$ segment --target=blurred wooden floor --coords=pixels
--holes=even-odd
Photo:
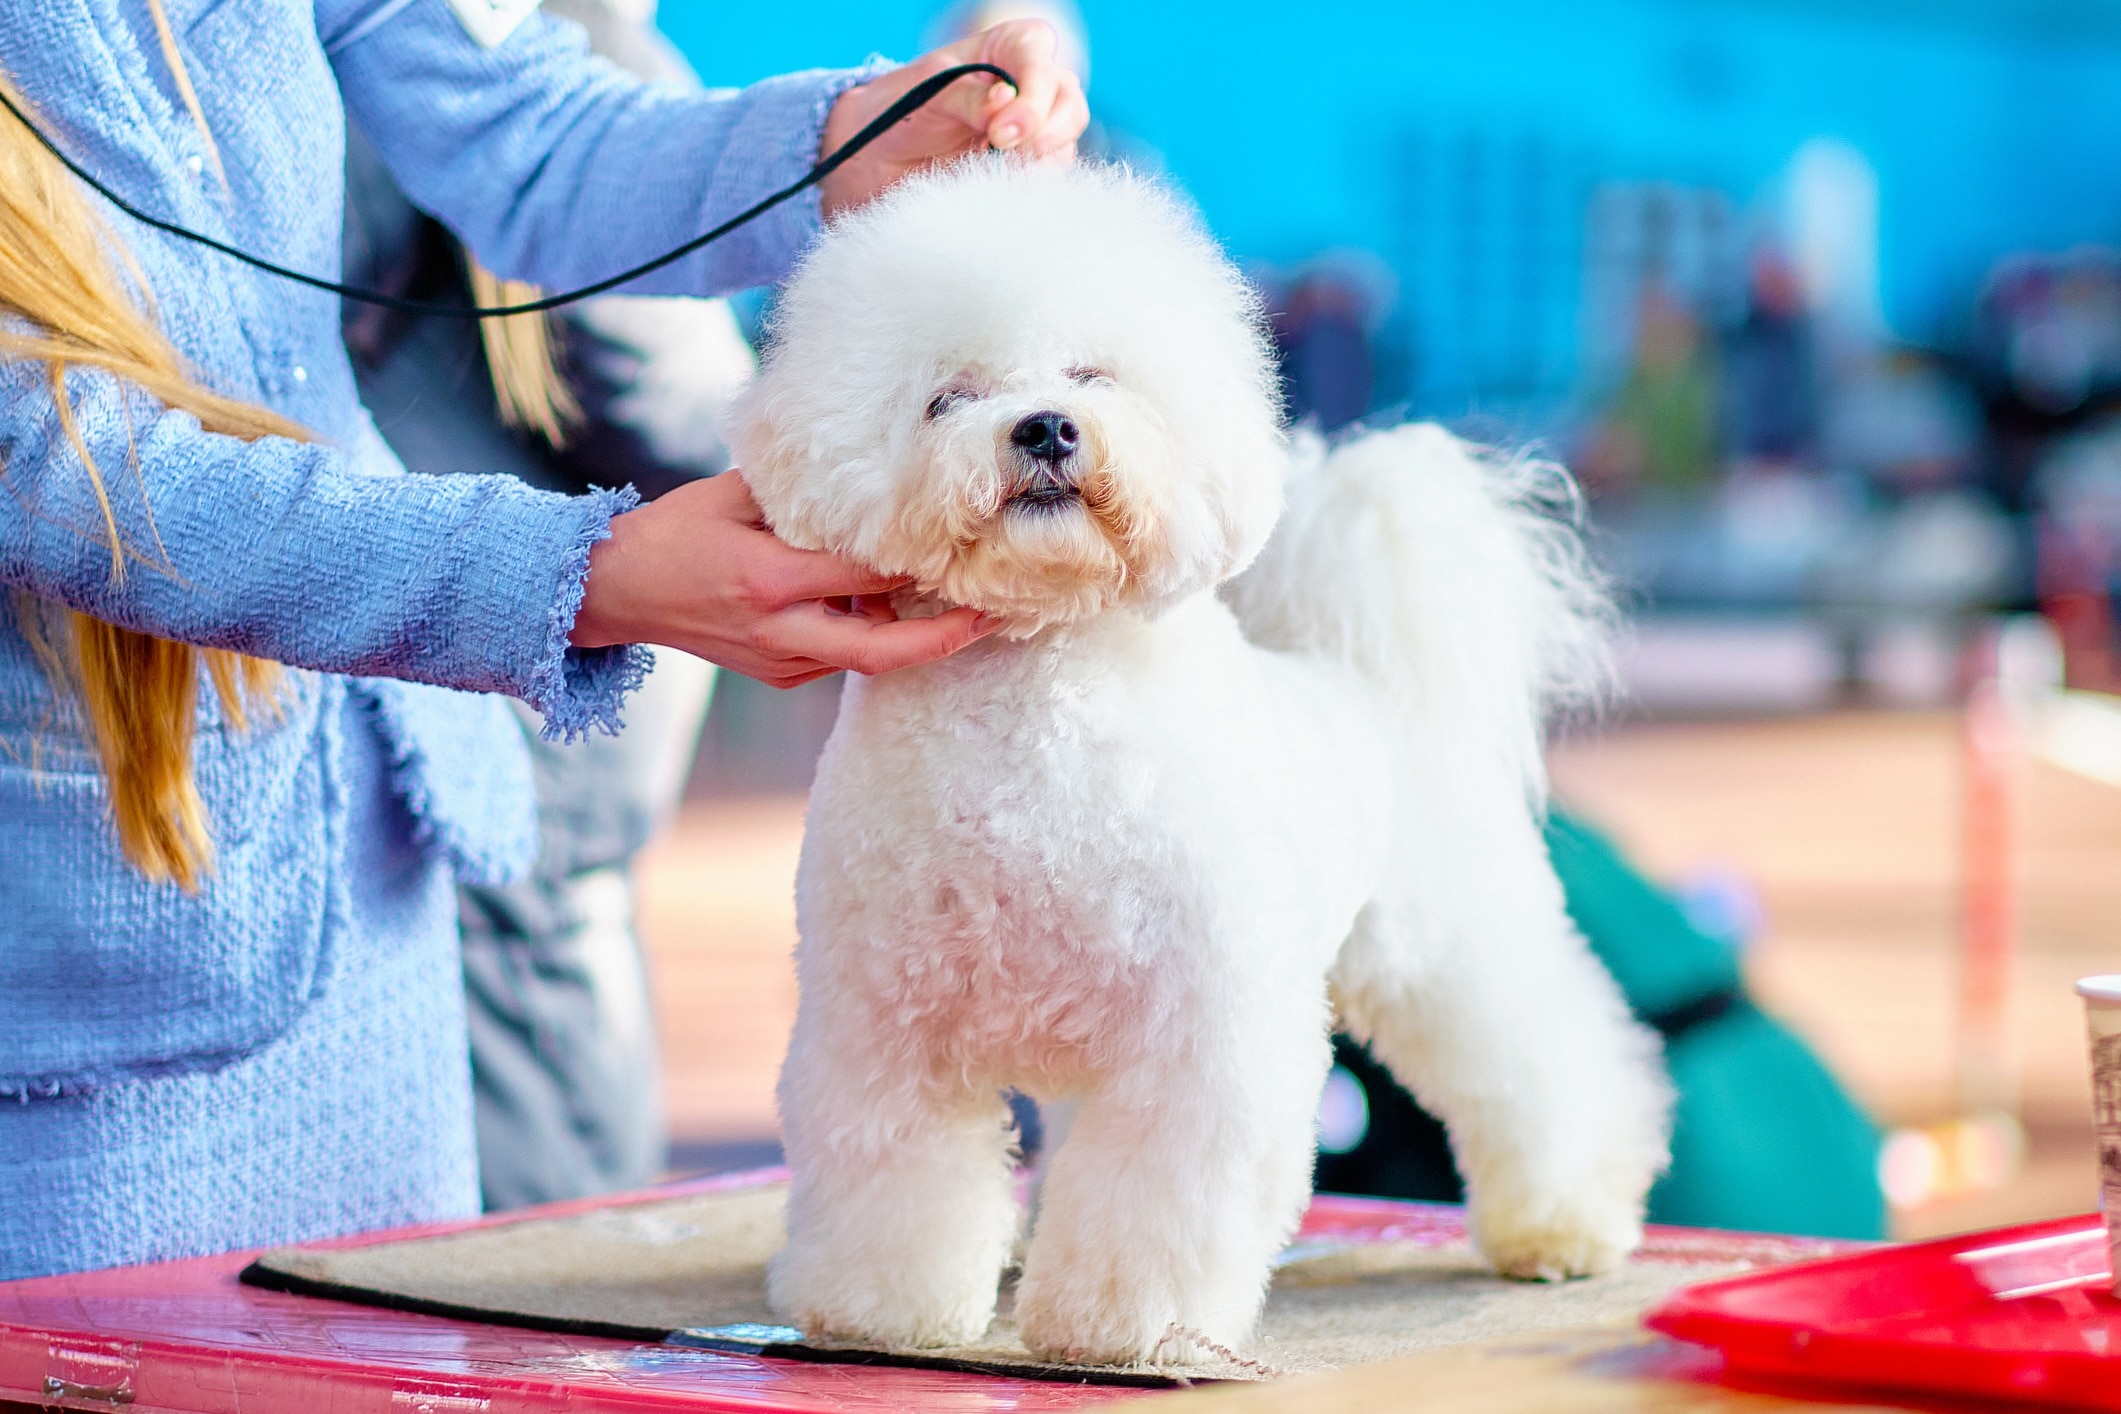
[[[1935,714],[1851,713],[1760,722],[1635,726],[1556,749],[1554,771],[1560,794],[1613,832],[1654,875],[1671,878],[1705,867],[1733,868],[1758,887],[1767,925],[1748,962],[1761,999],[1808,1036],[1877,1116],[1893,1124],[1941,1119],[1950,1111],[1959,828],[1957,747],[1953,719]],[[687,1140],[752,1140],[773,1133],[772,1083],[793,1013],[791,881],[802,823],[799,797],[697,800],[643,862],[642,921],[656,968],[674,1132]],[[2008,1188],[1936,1204],[1900,1218],[1902,1235],[1924,1235],[2089,1209],[2095,1201],[2082,1023],[2069,983],[2083,973],[2121,970],[2121,792],[2036,764],[2027,769],[2022,796],[2025,938],[2014,1008],[2032,1153],[2022,1176]]]
[[[795,1013],[793,879],[801,834],[803,799],[799,796],[689,801],[672,831],[645,852],[640,868],[639,924],[648,948],[664,1054],[666,1095],[673,1136],[679,1140],[743,1141],[777,1132],[772,1089]]]

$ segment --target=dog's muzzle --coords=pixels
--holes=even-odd
[[[1023,462],[1023,474],[1009,497],[1009,503],[1035,508],[1055,506],[1076,500],[1080,493],[1074,477],[1074,462],[1081,439],[1080,429],[1072,419],[1056,411],[1041,411],[1022,418],[1010,432],[1010,442]]]

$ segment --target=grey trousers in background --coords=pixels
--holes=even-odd
[[[540,855],[531,877],[508,887],[459,889],[483,1199],[489,1211],[626,1189],[655,1181],[665,1169],[667,1146],[658,1046],[644,953],[635,928],[634,857],[677,807],[711,693],[713,666],[668,650],[657,650],[657,668],[625,707],[626,731],[563,746],[540,740],[537,714],[515,703],[531,746],[540,815]]]

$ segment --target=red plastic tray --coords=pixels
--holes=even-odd
[[[1657,1331],[1721,1350],[1728,1370],[1761,1376],[2008,1400],[2016,1406],[2049,1405],[2121,1411],[2121,1303],[2112,1296],[2106,1235],[2101,1217],[2090,1215],[1815,1260],[1681,1289],[1651,1310],[1645,1322]]]

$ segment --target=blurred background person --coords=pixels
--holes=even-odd
[[[1324,252],[1286,273],[1265,265],[1252,272],[1266,305],[1270,331],[1281,372],[1287,416],[1292,423],[1308,422],[1329,434],[1348,426],[1373,411],[1378,395],[1377,335],[1393,304],[1395,282],[1388,266],[1362,251]]]
[[[1815,470],[1819,453],[1819,391],[1812,324],[1797,273],[1774,247],[1763,244],[1752,255],[1745,316],[1727,338],[1723,358],[1723,440],[1726,456],[1737,468]]]
[[[1312,420],[1324,431],[1334,431],[1349,424],[1369,410],[1374,384],[1374,365],[1368,340],[1362,293],[1348,284],[1314,272],[1304,272],[1274,304],[1271,317],[1276,349],[1282,368],[1288,416],[1294,421]]]
[[[510,699],[532,757],[539,815],[539,854],[531,877],[513,885],[459,889],[482,1197],[490,1211],[643,1186],[665,1172],[668,1145],[648,970],[635,927],[634,857],[674,812],[708,707],[715,669],[676,650],[656,650],[654,672],[628,703],[625,731],[563,745],[542,739],[538,713]],[[413,472],[507,471],[540,488],[568,493],[633,484],[645,500],[729,466],[720,417],[755,365],[728,305],[722,300],[606,296],[547,314],[483,321],[414,316],[349,302],[344,323],[361,397],[390,446]],[[403,296],[506,304],[536,298],[535,288],[494,279],[435,221],[409,204],[364,136],[349,122],[347,282]],[[698,87],[690,66],[653,26],[653,0],[546,0],[546,12],[582,25],[596,52],[654,83]]]
[[[1654,279],[1645,279],[1641,287],[1632,364],[1583,455],[1582,475],[1603,495],[1629,494],[1667,502],[1697,500],[1716,483],[1721,464],[1717,443],[1718,368],[1699,320],[1681,298]]]

